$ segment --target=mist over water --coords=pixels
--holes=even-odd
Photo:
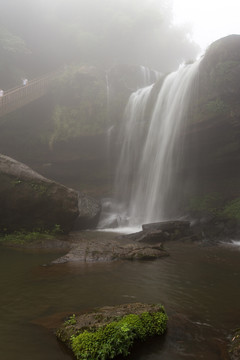
[[[132,94],[126,107],[120,137],[122,146],[115,181],[116,200],[121,206],[123,218],[128,218],[130,226],[169,219],[170,215],[169,210],[171,203],[177,201],[173,189],[176,180],[176,175],[181,158],[183,139],[180,135],[191,108],[192,98],[197,81],[199,62],[183,67],[167,76],[164,81],[154,103],[151,111],[149,111],[148,104],[151,99],[154,89],[153,85],[140,89]]]

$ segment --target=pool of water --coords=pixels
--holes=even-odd
[[[203,359],[212,360],[227,359],[226,348],[229,335],[233,329],[240,326],[240,244],[213,246],[205,246],[201,244],[179,243],[173,242],[165,245],[171,256],[152,262],[118,262],[106,264],[62,264],[51,266],[43,266],[60,255],[54,253],[21,251],[0,247],[0,285],[1,289],[0,302],[0,358],[6,360],[64,360],[71,359],[71,355],[59,344],[54,335],[53,327],[58,319],[62,318],[67,314],[82,312],[91,308],[137,301],[163,304],[169,316],[169,329],[167,335],[161,340],[155,339],[137,347],[129,359],[140,360],[158,360]]]

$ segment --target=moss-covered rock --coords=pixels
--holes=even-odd
[[[129,354],[133,345],[137,341],[143,341],[152,336],[165,334],[167,326],[167,316],[162,305],[153,305],[138,303],[134,303],[111,307],[105,307],[94,311],[90,313],[77,316],[72,314],[56,332],[58,339],[62,341],[70,348],[77,359],[92,360],[99,359],[103,360],[107,359],[111,359],[119,355],[125,356]]]

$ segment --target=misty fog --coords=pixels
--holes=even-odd
[[[107,69],[116,64],[140,64],[164,72],[175,70],[180,63],[195,58],[200,48],[191,39],[191,28],[173,26],[172,19],[172,8],[169,2],[163,0],[159,1],[140,0],[136,1],[116,0],[54,0],[48,1],[42,0],[1,0],[0,24],[0,77],[1,87],[9,88],[18,84],[19,78],[24,77],[34,77],[55,69],[65,64],[80,63],[86,63]]]

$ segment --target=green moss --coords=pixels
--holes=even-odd
[[[34,241],[45,239],[52,239],[53,237],[53,235],[46,233],[34,231],[32,232],[17,231],[13,233],[0,236],[0,242],[5,243],[13,244],[18,245],[22,245],[33,242]]]
[[[198,214],[211,215],[215,217],[229,219],[240,220],[240,198],[236,198],[230,201],[224,201],[220,194],[213,193],[204,196],[200,196],[192,198],[189,203],[188,211]]]
[[[76,323],[76,315],[74,314],[70,316],[64,323],[64,325],[75,325]]]
[[[36,241],[41,240],[50,240],[54,238],[57,234],[61,234],[62,232],[60,225],[56,224],[52,230],[45,230],[38,229],[34,231],[29,232],[24,230],[20,231],[16,231],[12,233],[8,233],[8,229],[4,229],[2,230],[2,234],[0,236],[0,243],[6,244],[23,245]]]
[[[106,325],[99,328],[95,331],[91,332],[86,330],[78,335],[73,335],[71,338],[71,347],[73,352],[77,359],[85,360],[112,359],[118,355],[127,356],[130,352],[130,350],[135,340],[143,341],[148,337],[156,335],[161,335],[166,331],[167,323],[167,315],[162,307],[161,311],[154,313],[146,312],[139,315],[132,314],[124,316],[123,318],[118,321],[114,321]]]

